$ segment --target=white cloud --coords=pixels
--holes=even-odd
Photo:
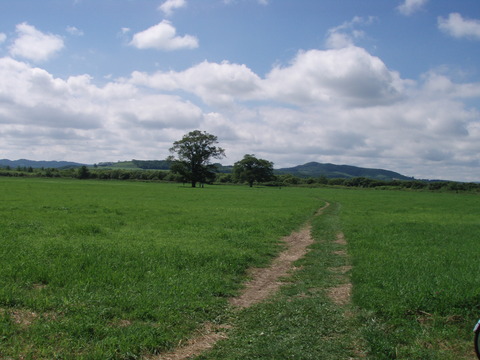
[[[39,147],[29,147],[28,151],[35,151],[30,157],[42,154],[47,148],[54,149],[57,153],[78,158],[79,154],[88,154],[91,146],[95,147],[95,157],[109,159],[114,154],[119,154],[120,148],[124,146],[128,147],[130,153],[136,146],[144,149],[148,146],[153,148],[157,146],[156,141],[161,133],[167,133],[175,129],[196,128],[203,117],[202,111],[192,103],[174,95],[144,93],[136,87],[126,83],[112,81],[101,87],[96,86],[90,76],[84,75],[70,77],[65,80],[56,78],[44,70],[10,58],[0,58],[0,102],[0,119],[3,148],[22,154],[27,148],[21,149],[22,139],[29,139]]]
[[[133,73],[130,81],[134,84],[146,86],[165,91],[175,91],[180,90],[196,94],[205,104],[219,106],[229,106],[239,101],[276,101],[294,105],[306,105],[319,103],[342,104],[350,106],[375,106],[394,102],[401,99],[404,86],[408,85],[407,81],[401,80],[398,73],[389,70],[379,58],[372,56],[363,49],[354,46],[350,46],[342,49],[322,50],[312,50],[298,53],[289,65],[284,67],[276,67],[263,79],[246,66],[227,62],[213,63],[205,61],[181,72],[158,72],[152,75],[138,72]]]
[[[2,33],[0,33],[0,44],[4,42],[5,41],[7,37],[6,34]]]
[[[187,5],[186,0],[167,0],[159,6],[159,9],[164,12],[166,16],[170,16],[172,15],[174,10],[184,7]]]
[[[195,37],[190,35],[186,35],[182,37],[176,35],[176,30],[169,21],[163,20],[162,22],[134,35],[130,45],[134,46],[140,49],[147,49],[149,48],[169,51],[181,49],[192,49],[198,47],[198,39]]]
[[[150,86],[157,89],[170,91],[181,90],[193,93],[202,99],[202,101],[210,105],[225,106],[232,105],[235,100],[248,99],[254,98],[260,87],[260,78],[244,65],[232,64],[227,62],[217,63],[212,63],[205,61],[182,72],[159,72],[152,75],[137,72],[132,75],[132,82],[135,84]]]
[[[84,32],[83,31],[79,29],[74,26],[68,26],[66,29],[67,32],[72,35],[77,36],[83,36],[84,34]]]
[[[388,69],[380,59],[371,55],[363,49],[354,46],[350,46],[342,49],[334,49],[325,51],[315,50],[300,52],[288,67],[276,67],[267,75],[265,88],[272,98],[280,99],[285,102],[304,105],[321,102],[321,103],[340,104],[348,106],[376,106],[382,104],[388,104],[400,100],[406,82],[401,80],[399,74]]]
[[[440,72],[432,70],[421,77],[424,82],[424,88],[426,93],[430,94],[436,98],[443,97],[443,98],[464,99],[480,97],[480,87],[478,83],[456,84],[446,75]]]
[[[439,29],[448,34],[454,37],[459,38],[465,37],[468,38],[472,38],[480,40],[480,20],[472,19],[465,19],[458,13],[451,13],[447,19],[440,17],[438,19],[438,25]]]
[[[161,130],[167,128],[181,129],[194,127],[202,117],[202,111],[196,106],[189,102],[183,101],[180,97],[168,95],[145,95],[140,98],[135,98],[131,99],[121,106],[119,108],[116,115],[121,122],[123,127],[128,128],[141,128]]]
[[[17,56],[36,61],[43,61],[47,60],[59,51],[64,47],[63,39],[57,35],[43,33],[27,23],[21,23],[16,26],[16,31],[18,36],[10,48],[10,54],[13,56]]]
[[[0,98],[3,105],[0,111],[0,122],[4,124],[13,124],[43,126],[50,128],[73,128],[77,129],[94,128],[100,126],[97,109],[85,99],[71,97],[72,93],[67,82],[55,78],[46,71],[9,58],[1,58],[0,63],[0,76],[3,80],[0,86]]]
[[[429,0],[404,0],[404,3],[403,3],[397,7],[397,10],[402,14],[408,16],[420,10],[428,1]]]
[[[326,47],[336,49],[347,47],[355,44],[352,38],[349,34],[344,33],[335,31],[332,31],[328,36],[326,43]]]
[[[371,16],[366,18],[356,16],[350,21],[345,22],[339,26],[329,29],[327,33],[326,46],[329,48],[337,49],[349,46],[354,45],[355,41],[364,37],[366,35],[363,31],[354,29],[357,26],[361,26],[370,25],[376,18]]]

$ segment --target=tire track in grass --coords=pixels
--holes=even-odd
[[[328,289],[327,293],[329,297],[336,305],[340,306],[344,306],[350,303],[352,285],[349,278],[347,274],[351,269],[350,265],[342,266],[328,269],[338,276],[342,282],[342,283],[332,288]],[[343,247],[341,250],[334,251],[333,254],[338,256],[345,257],[349,257],[345,249],[347,243],[344,234],[341,232],[337,234],[335,243]]]
[[[351,304],[352,286],[348,272],[352,269],[352,265],[344,265],[342,266],[334,267],[327,269],[333,274],[338,277],[341,283],[336,286],[327,289],[327,295],[333,303],[343,310],[344,318],[353,318],[354,313],[349,305]],[[343,232],[339,232],[336,236],[335,244],[336,244],[342,248],[331,253],[334,255],[345,258],[347,264],[349,263],[347,249],[346,251],[347,242]],[[349,358],[352,359],[361,359],[366,358],[366,354],[363,349],[364,345],[358,342],[353,343],[355,358]]]
[[[276,292],[282,284],[281,278],[286,276],[291,270],[295,270],[293,263],[303,257],[308,251],[308,247],[314,242],[311,232],[311,225],[309,220],[300,230],[292,232],[289,236],[284,237],[282,240],[286,247],[284,251],[280,253],[278,257],[274,259],[269,267],[263,268],[253,268],[248,271],[248,275],[252,279],[246,283],[242,292],[239,296],[231,298],[229,302],[234,308],[243,309],[265,300]],[[179,344],[179,347],[173,351],[146,358],[153,360],[183,360],[190,359],[201,354],[214,346],[219,341],[228,337],[226,330],[232,327],[229,325],[216,325],[207,323],[189,340],[184,344]],[[319,216],[330,205],[327,201],[326,204],[316,212],[315,216]]]

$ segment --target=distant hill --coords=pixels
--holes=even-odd
[[[305,164],[289,168],[285,168],[275,169],[274,172],[277,175],[291,174],[291,175],[303,178],[312,177],[318,177],[323,176],[327,178],[341,178],[345,179],[359,177],[371,178],[371,179],[388,181],[391,180],[412,180],[414,177],[408,177],[392,171],[380,169],[375,169],[358,167],[346,165],[338,165],[327,163],[310,162]],[[215,164],[219,173],[231,173],[233,170],[233,166],[226,166],[219,164]]]
[[[21,167],[44,168],[64,168],[79,167],[85,165],[80,163],[64,161],[38,161],[23,159],[16,160],[0,159],[0,166],[3,167],[9,166],[14,169],[14,168]]]
[[[385,181],[392,180],[412,180],[412,177],[408,177],[392,171],[380,169],[365,168],[347,165],[338,165],[327,163],[310,162],[303,165],[275,170],[275,174],[290,174],[299,177],[318,177],[323,176],[327,178],[347,178],[362,177]]]
[[[380,169],[365,168],[347,165],[338,165],[327,163],[310,162],[305,164],[289,168],[274,169],[274,173],[278,175],[285,174],[290,174],[294,176],[306,178],[311,177],[342,178],[346,179],[357,177],[364,177],[379,180],[389,181],[390,180],[412,180],[412,177],[408,177],[392,171]],[[126,169],[137,170],[141,169],[164,170],[169,170],[169,163],[165,160],[133,160],[129,161],[107,162],[101,162],[96,165],[100,168]],[[16,160],[0,159],[0,167],[10,166],[13,170],[18,167],[47,168],[66,168],[79,167],[84,165],[89,166],[94,166],[80,163],[64,161],[37,161],[22,159]],[[230,173],[234,170],[232,165],[227,166],[216,163],[217,171],[221,173]]]

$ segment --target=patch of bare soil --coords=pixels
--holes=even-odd
[[[277,291],[282,284],[280,278],[285,277],[292,268],[292,263],[305,255],[307,251],[307,247],[313,243],[313,239],[310,233],[310,225],[307,225],[298,232],[294,232],[283,240],[287,247],[272,263],[268,268],[255,268],[248,271],[251,280],[246,283],[244,290],[241,295],[230,299],[230,304],[240,308],[245,308],[262,301]]]
[[[307,223],[301,230],[297,231],[282,239],[282,242],[286,245],[286,249],[273,261],[269,267],[263,268],[254,268],[249,270],[248,274],[251,280],[246,283],[244,289],[240,295],[230,299],[230,305],[240,308],[246,308],[264,300],[275,293],[282,284],[281,278],[286,276],[290,271],[295,270],[292,263],[298,260],[306,254],[308,250],[308,246],[314,242],[310,232],[312,227]],[[149,357],[146,359],[165,360],[183,360],[190,359],[213,347],[216,342],[227,337],[226,329],[231,328],[227,325],[223,326],[214,326],[211,324],[206,324],[199,332],[199,334],[191,339],[185,344],[179,344],[178,348],[171,352],[158,355],[154,357]],[[315,215],[321,215],[323,210],[331,204],[326,203],[326,205],[318,210]]]
[[[335,244],[336,243],[340,245],[347,245],[347,243],[344,235],[343,232],[339,232],[338,234],[337,232]]]
[[[146,359],[165,360],[184,360],[192,358],[211,348],[220,340],[227,338],[226,329],[231,327],[227,325],[215,325],[207,322],[203,327],[197,334],[197,335],[187,341],[186,344],[179,343],[178,348],[168,353],[164,353],[153,357],[149,357]]]
[[[27,309],[18,309],[8,310],[0,307],[0,315],[4,316],[5,315],[9,316],[11,320],[21,328],[25,329],[29,327],[36,320],[41,317],[45,319],[54,321],[63,314],[50,312],[41,313],[33,312]]]
[[[327,293],[330,299],[336,304],[340,306],[344,306],[350,302],[351,295],[352,285],[348,276],[347,277],[347,272],[351,270],[352,267],[348,265],[339,267],[329,269],[329,270],[341,276],[340,280],[344,281],[343,283],[335,287],[328,289]],[[336,235],[335,243],[344,246],[348,245],[347,244],[344,234],[341,232]],[[333,251],[333,254],[344,257],[348,256],[347,252],[345,249]]]
[[[13,321],[17,324],[24,328],[25,328],[31,325],[34,320],[37,319],[38,315],[37,313],[21,309],[23,310],[15,310],[10,313],[10,315]]]
[[[352,284],[350,283],[346,283],[340,285],[336,287],[330,288],[328,291],[328,295],[330,298],[336,305],[343,306],[349,303],[351,295]]]

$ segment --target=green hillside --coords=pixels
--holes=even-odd
[[[379,180],[411,180],[414,178],[405,176],[393,171],[378,169],[365,168],[347,165],[338,165],[327,163],[310,162],[305,164],[289,168],[283,168],[275,171],[276,174],[290,174],[299,177],[318,177],[323,176],[327,178],[345,178],[364,177]]]

